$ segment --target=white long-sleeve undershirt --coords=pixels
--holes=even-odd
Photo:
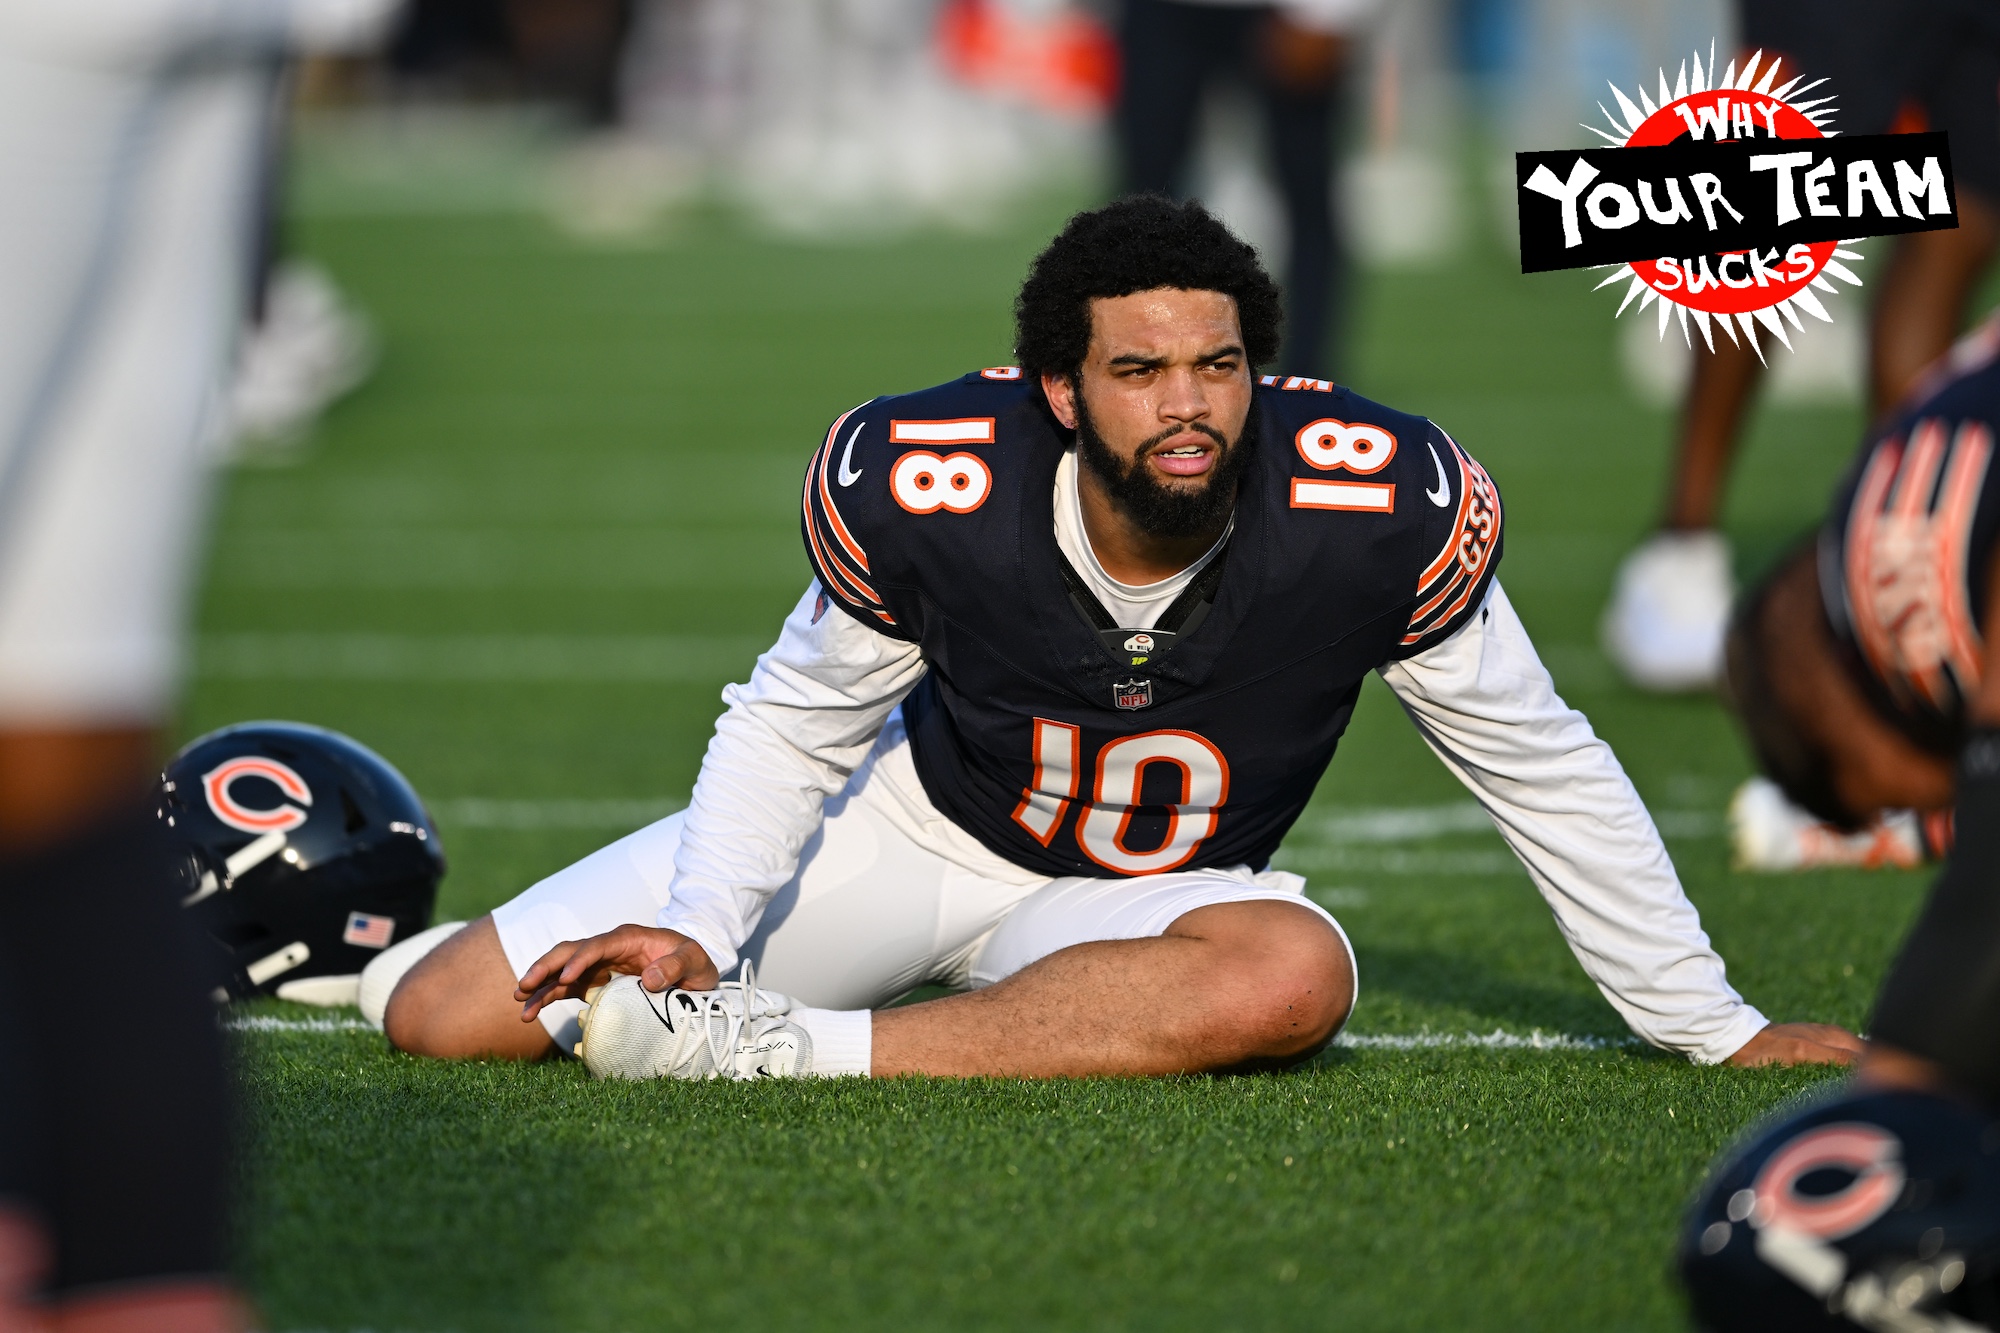
[[[1730,986],[1647,811],[1616,759],[1580,713],[1564,704],[1496,580],[1480,613],[1448,641],[1380,672],[1440,759],[1470,788],[1525,866],[1586,972],[1639,1037],[1707,1064],[1726,1059],[1766,1023]],[[824,800],[838,793],[867,756],[883,725],[926,670],[918,646],[885,636],[819,600],[817,584],[802,599],[746,684],[730,686],[687,813],[671,894],[657,924],[693,937],[727,973],[772,895],[794,876],[802,848],[819,826]],[[933,808],[910,773],[898,800],[909,809],[904,831],[940,855],[974,873],[1032,884],[1041,879],[995,855]]]
[[[1766,1019],[1730,986],[1647,810],[1609,746],[1594,734],[1585,716],[1562,701],[1497,579],[1479,616],[1445,642],[1379,672],[1434,752],[1484,807],[1551,909],[1561,932],[1587,974],[1635,1033],[1649,1042],[1708,1064],[1725,1060],[1765,1026]]]

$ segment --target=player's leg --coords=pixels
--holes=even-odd
[[[32,1024],[20,1028],[8,1095],[42,1102],[43,1196],[36,1201],[53,1243],[50,1313],[55,1327],[222,1329],[242,1324],[223,1274],[230,1109],[204,951],[174,906],[172,879],[144,793],[154,770],[152,740],[172,701],[185,578],[202,503],[202,413],[218,382],[241,256],[236,203],[257,101],[254,73],[222,69],[169,80],[39,64],[10,49],[0,70],[0,154],[16,203],[0,228],[0,287],[18,294],[0,313],[0,780],[0,953],[19,992],[62,1009],[62,1033],[116,1033],[121,1058]],[[101,956],[129,960],[144,979],[140,991],[76,981],[78,944]]]
[[[386,952],[364,971],[364,984],[387,990],[378,1019],[391,1045],[407,1053],[438,1058],[538,1059],[556,1052],[554,1042],[542,1025],[521,1022],[519,1003],[513,1000],[514,974],[490,913],[442,935],[414,937],[400,946],[401,956]],[[405,969],[389,983],[381,975],[384,966]]]
[[[1329,1041],[1352,1009],[1357,975],[1345,937],[1329,915],[1294,891],[1229,872],[1198,872],[1125,880],[1060,879],[1026,900],[999,926],[972,966],[973,992],[875,1014],[871,1072],[1041,1077],[1188,1072],[1281,1063],[1310,1054]]]
[[[1899,236],[1884,269],[1871,328],[1871,395],[1873,411],[1879,414],[1894,405],[1916,382],[1921,372],[1950,348],[1963,326],[1972,289],[1991,261],[2000,242],[2000,209],[1972,190],[1961,188],[1957,199],[1960,223],[1956,229]]]
[[[1663,511],[1658,529],[1621,563],[1601,626],[1604,651],[1627,678],[1642,688],[1666,692],[1707,688],[1718,682],[1723,670],[1723,642],[1734,592],[1729,543],[1717,527],[1728,479],[1764,365],[1745,340],[1715,334],[1712,349],[1698,344],[1676,431]],[[1842,127],[1852,133],[1883,129],[1895,106],[1880,68],[1883,50],[1853,36],[1870,21],[1868,0],[1738,0],[1738,27],[1744,55],[1756,49],[1782,61],[1788,77],[1831,78],[1841,90]]]
[[[1336,367],[1348,285],[1347,256],[1339,241],[1333,195],[1335,93],[1345,52],[1342,38],[1298,27],[1279,9],[1269,14],[1261,30],[1256,62],[1272,166],[1286,214],[1289,249],[1285,287],[1287,325],[1283,353],[1285,369],[1299,374],[1330,375]]]
[[[1244,17],[1228,9],[1174,0],[1126,0],[1118,27],[1123,76],[1112,120],[1123,193],[1181,194],[1205,85],[1217,63],[1229,59],[1240,44]]]
[[[1721,669],[1722,641],[1733,591],[1729,545],[1716,527],[1725,485],[1762,367],[1751,348],[1718,336],[1713,352],[1698,346],[1675,440],[1665,511],[1660,529],[1621,563],[1602,629],[1605,651],[1628,677],[1644,688],[1670,691],[1706,687],[1715,681]]]
[[[1718,523],[1728,475],[1741,435],[1744,418],[1762,376],[1762,363],[1747,343],[1718,338],[1715,350],[1697,349],[1675,441],[1672,468],[1661,526],[1665,532],[1690,533],[1714,530]]]
[[[1929,128],[1949,133],[1960,223],[1955,229],[1911,234],[1897,238],[1881,274],[1871,327],[1870,375],[1872,408],[1879,414],[1898,402],[1915,384],[1921,372],[1948,349],[1961,333],[1971,292],[2000,244],[2000,123],[1996,123],[1994,88],[2000,84],[2000,34],[1989,12],[1981,24],[1971,17],[1972,5],[1958,21],[1945,16],[1946,6],[1932,6],[1931,33],[1912,77],[1912,91],[1928,113]]]
[[[828,802],[820,829],[803,850],[797,875],[776,893],[740,953],[756,970],[761,985],[824,1011],[865,1011],[943,975],[1043,880],[1022,874],[1011,881],[970,873],[911,838],[898,815],[897,791],[921,795],[898,718],[891,719],[869,760],[842,795]],[[388,1001],[384,1027],[396,1046],[418,1053],[451,1058],[489,1054],[526,1058],[573,1049],[579,1038],[580,1000],[557,1000],[541,1012],[539,1025],[521,1023],[516,979],[553,946],[630,924],[651,925],[668,901],[684,816],[676,815],[632,834],[538,884],[490,915],[439,942],[414,938],[398,950],[434,949],[414,966],[394,948],[362,974],[364,994],[379,983],[379,970],[407,969]]]
[[[575,1004],[551,1007],[540,1022],[523,1022],[514,991],[517,978],[533,960],[565,939],[580,939],[628,924],[651,924],[666,900],[684,815],[674,815],[622,838],[534,885],[509,902],[453,933],[427,932],[387,952],[364,971],[362,986],[372,992],[390,989],[380,1018],[391,1044],[409,1053],[441,1058],[541,1058],[573,1043]],[[402,972],[391,988],[384,985],[383,972]]]

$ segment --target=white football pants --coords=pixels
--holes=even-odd
[[[897,774],[915,775],[907,762],[870,762],[826,809],[824,824],[803,850],[798,872],[772,899],[740,953],[754,964],[759,985],[819,1009],[873,1009],[923,984],[979,987],[993,983],[1060,949],[1091,941],[1159,936],[1179,917],[1203,906],[1261,899],[1294,903],[1324,919],[1347,945],[1345,934],[1327,911],[1303,896],[1303,878],[1281,871],[1254,872],[1246,867],[1175,872],[1132,879],[1070,877],[1026,883],[1001,882],[969,871],[916,844],[884,811]],[[635,832],[544,880],[492,912],[502,946],[517,977],[555,944],[600,933],[626,923],[651,925],[668,901],[684,816],[675,815]],[[577,1000],[546,1007],[541,1019],[562,1051],[579,1041]],[[883,737],[886,747],[907,747],[898,727]]]

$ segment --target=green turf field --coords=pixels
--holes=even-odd
[[[240,1263],[275,1328],[409,1330],[717,1328],[1594,1329],[1678,1327],[1668,1264],[1676,1219],[1708,1158],[1754,1117],[1825,1075],[1702,1069],[1637,1049],[1579,971],[1525,876],[1374,685],[1286,856],[1353,932],[1363,981],[1350,1044],[1287,1076],[1159,1081],[597,1086],[576,1065],[440,1067],[393,1055],[373,1032],[303,1027],[322,1012],[266,1004],[238,1038],[249,1113]],[[1010,291],[1055,213],[989,238],[922,238],[840,249],[766,243],[698,219],[655,248],[581,249],[527,213],[313,213],[296,234],[380,321],[387,352],[378,377],[330,418],[298,463],[236,469],[220,503],[185,733],[255,716],[298,718],[351,732],[399,764],[435,807],[452,864],[439,912],[466,917],[686,799],[724,682],[744,672],[807,580],[795,516],[798,472],[830,418],[856,402],[1007,360]],[[1714,701],[1644,699],[1620,687],[1594,646],[1594,623],[1617,557],[1647,520],[1667,429],[1618,385],[1610,301],[1578,273],[1522,279],[1494,252],[1437,273],[1369,278],[1352,381],[1365,393],[1438,418],[1492,470],[1511,508],[1503,578],[1565,692],[1614,744],[1651,802],[1737,986],[1774,1016],[1859,1024],[1923,877],[1849,872],[1762,879],[1729,871],[1721,811],[1747,763]],[[1853,412],[1797,411],[1761,417],[1730,525],[1753,569],[1810,524],[1854,437]],[[1516,1048],[1402,1045],[1373,1038],[1501,1033],[1528,1037]]]

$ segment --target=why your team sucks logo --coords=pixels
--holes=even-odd
[[[1832,322],[1820,296],[1838,294],[1828,276],[1857,287],[1862,280],[1841,262],[1862,257],[1843,247],[1860,238],[1957,227],[1958,221],[1948,142],[1942,133],[1831,136],[1829,129],[1836,88],[1791,72],[1759,52],[1715,75],[1713,49],[1706,70],[1698,53],[1670,88],[1661,70],[1657,101],[1641,86],[1636,103],[1613,84],[1618,113],[1604,111],[1610,130],[1588,127],[1611,147],[1516,154],[1522,272],[1591,267],[1614,269],[1598,286],[1628,283],[1619,311],[1656,307],[1660,336],[1677,315],[1683,338],[1692,346],[1691,321],[1712,352],[1715,329],[1763,355],[1759,330],[1791,347],[1785,324],[1802,331],[1801,313]]]

